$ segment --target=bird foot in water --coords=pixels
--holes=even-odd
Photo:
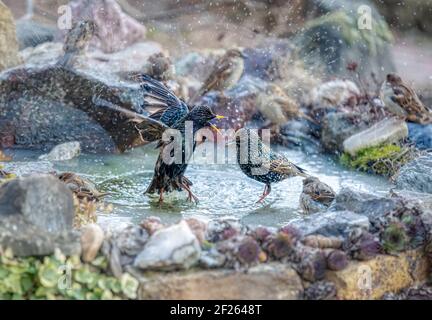
[[[184,190],[188,193],[188,201],[192,202],[190,203],[195,202],[197,205],[199,202],[199,200],[197,196],[195,196],[188,186],[186,184],[182,183],[181,185]]]
[[[266,186],[262,195],[256,203],[257,204],[262,204],[266,198],[270,193],[271,189],[269,186]]]

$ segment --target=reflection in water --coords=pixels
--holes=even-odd
[[[81,155],[79,159],[55,164],[57,170],[75,172],[93,180],[101,190],[110,193],[106,200],[114,204],[114,212],[108,215],[102,215],[100,220],[140,222],[144,217],[157,216],[167,222],[176,222],[182,217],[198,217],[202,219],[210,219],[218,217],[237,217],[247,224],[276,226],[285,224],[289,220],[302,216],[297,206],[302,188],[302,179],[297,177],[273,185],[272,192],[265,203],[261,205],[255,204],[264,189],[264,185],[248,178],[233,164],[220,165],[194,163],[189,166],[186,175],[194,183],[193,190],[200,200],[197,206],[186,201],[187,195],[183,192],[174,193],[167,196],[163,205],[159,207],[157,196],[151,197],[142,194],[150,182],[157,153],[151,145],[118,155]],[[307,155],[302,152],[279,148],[278,152],[284,153],[290,160],[306,169],[308,173],[317,176],[337,191],[345,185],[365,192],[386,193],[389,189],[389,183],[383,178],[346,170],[327,157],[319,155]],[[199,162],[200,149],[198,147],[195,162]],[[20,158],[18,153],[14,159]],[[36,157],[32,153],[31,158]]]

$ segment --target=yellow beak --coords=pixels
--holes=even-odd
[[[220,130],[213,124],[211,124],[210,127],[217,132],[217,133],[222,134]]]
[[[225,117],[221,115],[216,115],[216,119],[219,120],[226,118]]]

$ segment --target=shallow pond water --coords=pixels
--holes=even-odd
[[[204,145],[196,150],[194,162],[189,165],[186,175],[194,183],[193,190],[200,200],[197,205],[186,202],[186,192],[171,194],[160,208],[157,197],[149,197],[143,194],[152,177],[154,164],[158,154],[153,146],[149,145],[123,154],[109,155],[82,154],[78,159],[62,162],[57,162],[53,165],[57,170],[75,172],[94,181],[101,190],[109,193],[105,200],[114,205],[113,213],[101,214],[100,220],[112,223],[129,221],[138,222],[149,216],[157,216],[167,222],[176,222],[182,217],[198,217],[202,219],[210,219],[218,217],[232,217],[241,219],[244,223],[256,225],[279,226],[302,215],[299,209],[299,198],[302,188],[302,178],[294,178],[272,185],[272,191],[264,204],[259,205],[255,203],[263,191],[264,185],[248,178],[239,170],[236,164],[204,164],[201,156]],[[292,161],[331,186],[337,191],[345,185],[359,190],[380,194],[388,192],[390,185],[387,179],[347,170],[336,163],[331,157],[313,154],[309,155],[297,150],[278,148],[279,152],[283,153]],[[14,151],[14,159],[20,161],[36,160],[39,153],[24,151]]]

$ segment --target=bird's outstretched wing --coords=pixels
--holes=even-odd
[[[146,116],[140,114],[129,110],[114,104],[106,100],[99,98],[95,97],[93,101],[98,107],[107,108],[111,110],[122,114],[129,118],[128,123],[132,126],[138,131],[140,136],[143,141],[151,142],[163,139],[162,138],[163,132],[169,128],[167,125],[157,120],[150,117]]]
[[[152,119],[156,119],[170,127],[181,118],[186,115],[189,111],[187,104],[180,99],[162,83],[154,79],[147,75],[139,75],[137,78],[143,91],[144,99],[143,107],[154,107],[159,109],[150,116]]]

